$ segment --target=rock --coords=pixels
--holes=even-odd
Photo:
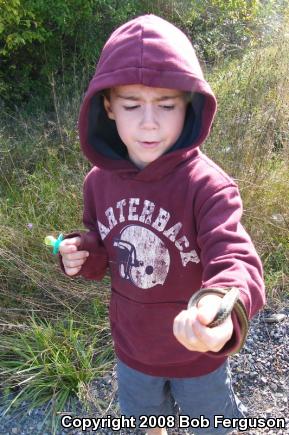
[[[286,314],[278,313],[274,314],[273,314],[270,316],[265,318],[264,321],[267,323],[279,323],[283,321],[287,317]]]
[[[268,417],[270,416],[273,410],[273,408],[267,408],[265,411],[265,416]]]
[[[272,382],[271,384],[270,382],[270,387],[272,391],[277,392],[278,388],[278,384],[277,386],[276,384]]]

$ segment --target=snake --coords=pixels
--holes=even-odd
[[[247,336],[249,326],[247,313],[244,305],[240,298],[240,292],[238,288],[234,287],[223,289],[225,288],[204,288],[199,290],[193,294],[188,303],[187,308],[196,307],[201,298],[207,295],[217,295],[222,297],[221,305],[214,318],[210,323],[205,326],[212,328],[217,326],[221,324],[229,317],[233,310],[237,317],[240,328],[241,334],[239,343],[237,347],[232,351],[228,354],[230,355],[234,354],[240,351],[244,344]]]
[[[230,315],[233,309],[235,308],[237,312],[242,319],[247,322],[247,316],[244,312],[243,304],[237,303],[240,299],[240,293],[239,289],[235,287],[232,287],[227,289],[213,288],[207,288],[201,289],[194,294],[193,294],[188,303],[188,309],[192,307],[196,307],[201,298],[207,295],[215,295],[222,296],[221,304],[219,309],[214,318],[207,326],[211,328],[215,327],[223,323]]]

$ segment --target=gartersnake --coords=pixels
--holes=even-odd
[[[242,333],[242,336],[240,344],[237,349],[234,350],[234,353],[238,352],[244,344],[247,335],[248,329],[248,317],[244,306],[240,298],[240,291],[235,287],[225,289],[223,288],[205,288],[201,289],[192,295],[188,303],[188,309],[194,306],[197,306],[200,299],[207,295],[217,295],[222,297],[221,306],[213,320],[210,324],[206,325],[211,328],[215,327],[223,323],[226,318],[230,315],[233,309],[234,309],[238,319]]]

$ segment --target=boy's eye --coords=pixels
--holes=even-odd
[[[175,105],[164,105],[160,106],[160,107],[166,110],[173,110],[175,107]]]
[[[175,105],[160,105],[159,107],[162,109],[166,110],[170,111],[168,110],[173,110],[175,107]],[[140,105],[136,105],[132,106],[123,106],[123,108],[127,111],[131,111],[136,109],[140,107]]]
[[[136,109],[140,106],[136,105],[134,106],[123,106],[124,109],[128,111]]]

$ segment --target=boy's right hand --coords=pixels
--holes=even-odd
[[[80,237],[76,237],[66,239],[61,242],[59,246],[59,251],[62,257],[62,260],[66,274],[72,276],[78,273],[81,269],[86,260],[89,255],[89,251],[78,251],[78,246],[80,245],[81,239]]]

